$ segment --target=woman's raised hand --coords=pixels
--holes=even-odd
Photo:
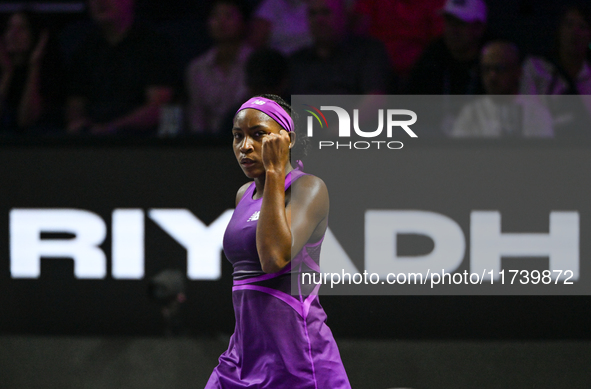
[[[285,166],[289,160],[289,154],[291,138],[286,130],[281,129],[279,134],[273,133],[268,133],[262,141],[262,160],[266,171],[283,171]]]

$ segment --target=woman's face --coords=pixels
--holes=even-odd
[[[588,25],[582,15],[577,10],[570,10],[563,16],[559,29],[559,43],[561,48],[569,52],[584,53],[588,48],[591,38],[591,26]]]
[[[265,170],[262,159],[262,142],[269,133],[274,133],[279,134],[282,129],[278,123],[263,112],[253,109],[248,108],[239,112],[234,119],[234,126],[232,130],[233,138],[233,147],[236,158],[245,174],[248,178],[255,178],[264,174]]]
[[[6,50],[9,54],[20,54],[25,53],[31,50],[33,37],[29,22],[26,17],[26,16],[20,13],[16,13],[11,16],[8,22],[6,30],[3,37]]]

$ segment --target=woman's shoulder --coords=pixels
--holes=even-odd
[[[322,189],[326,190],[326,185],[322,179],[314,175],[307,173],[305,173],[297,177],[297,179],[292,181],[292,185],[299,188],[308,189],[314,190],[312,189],[318,190]]]
[[[311,206],[312,208],[317,209],[318,214],[325,214],[328,212],[329,200],[328,190],[324,181],[318,177],[310,174],[306,174],[299,177],[297,180],[292,183],[291,198],[292,204],[294,201],[302,205]]]
[[[236,195],[235,203],[236,207],[248,189],[254,182],[255,181],[250,181],[241,186],[238,191]]]

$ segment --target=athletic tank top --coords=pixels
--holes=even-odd
[[[260,276],[265,274],[262,270],[256,246],[256,232],[258,220],[263,198],[253,199],[253,195],[256,188],[254,181],[248,188],[239,202],[226,229],[223,240],[223,249],[226,256],[233,266],[233,278],[237,280]],[[294,181],[307,174],[301,170],[301,164],[297,168],[291,171],[286,175],[284,187],[286,191]],[[309,246],[318,247],[318,255],[313,255],[314,259],[310,261],[311,258],[304,262],[313,262],[318,263],[319,249],[319,242],[311,245],[307,244],[304,248],[307,255],[309,250]],[[291,267],[290,264],[279,273],[288,273]]]

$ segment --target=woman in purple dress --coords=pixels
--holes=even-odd
[[[326,315],[318,300],[318,285],[306,286],[300,283],[292,289],[292,279],[300,281],[302,272],[320,272],[319,261],[320,248],[327,226],[329,203],[328,193],[324,182],[317,177],[303,173],[301,163],[294,169],[290,163],[290,152],[296,140],[290,106],[277,96],[265,95],[251,98],[236,113],[232,130],[234,154],[246,176],[254,180],[241,187],[236,195],[236,208],[224,236],[224,253],[234,267],[232,292],[236,324],[228,349],[221,355],[205,389],[342,389],[351,388],[334,339],[326,323]]]

